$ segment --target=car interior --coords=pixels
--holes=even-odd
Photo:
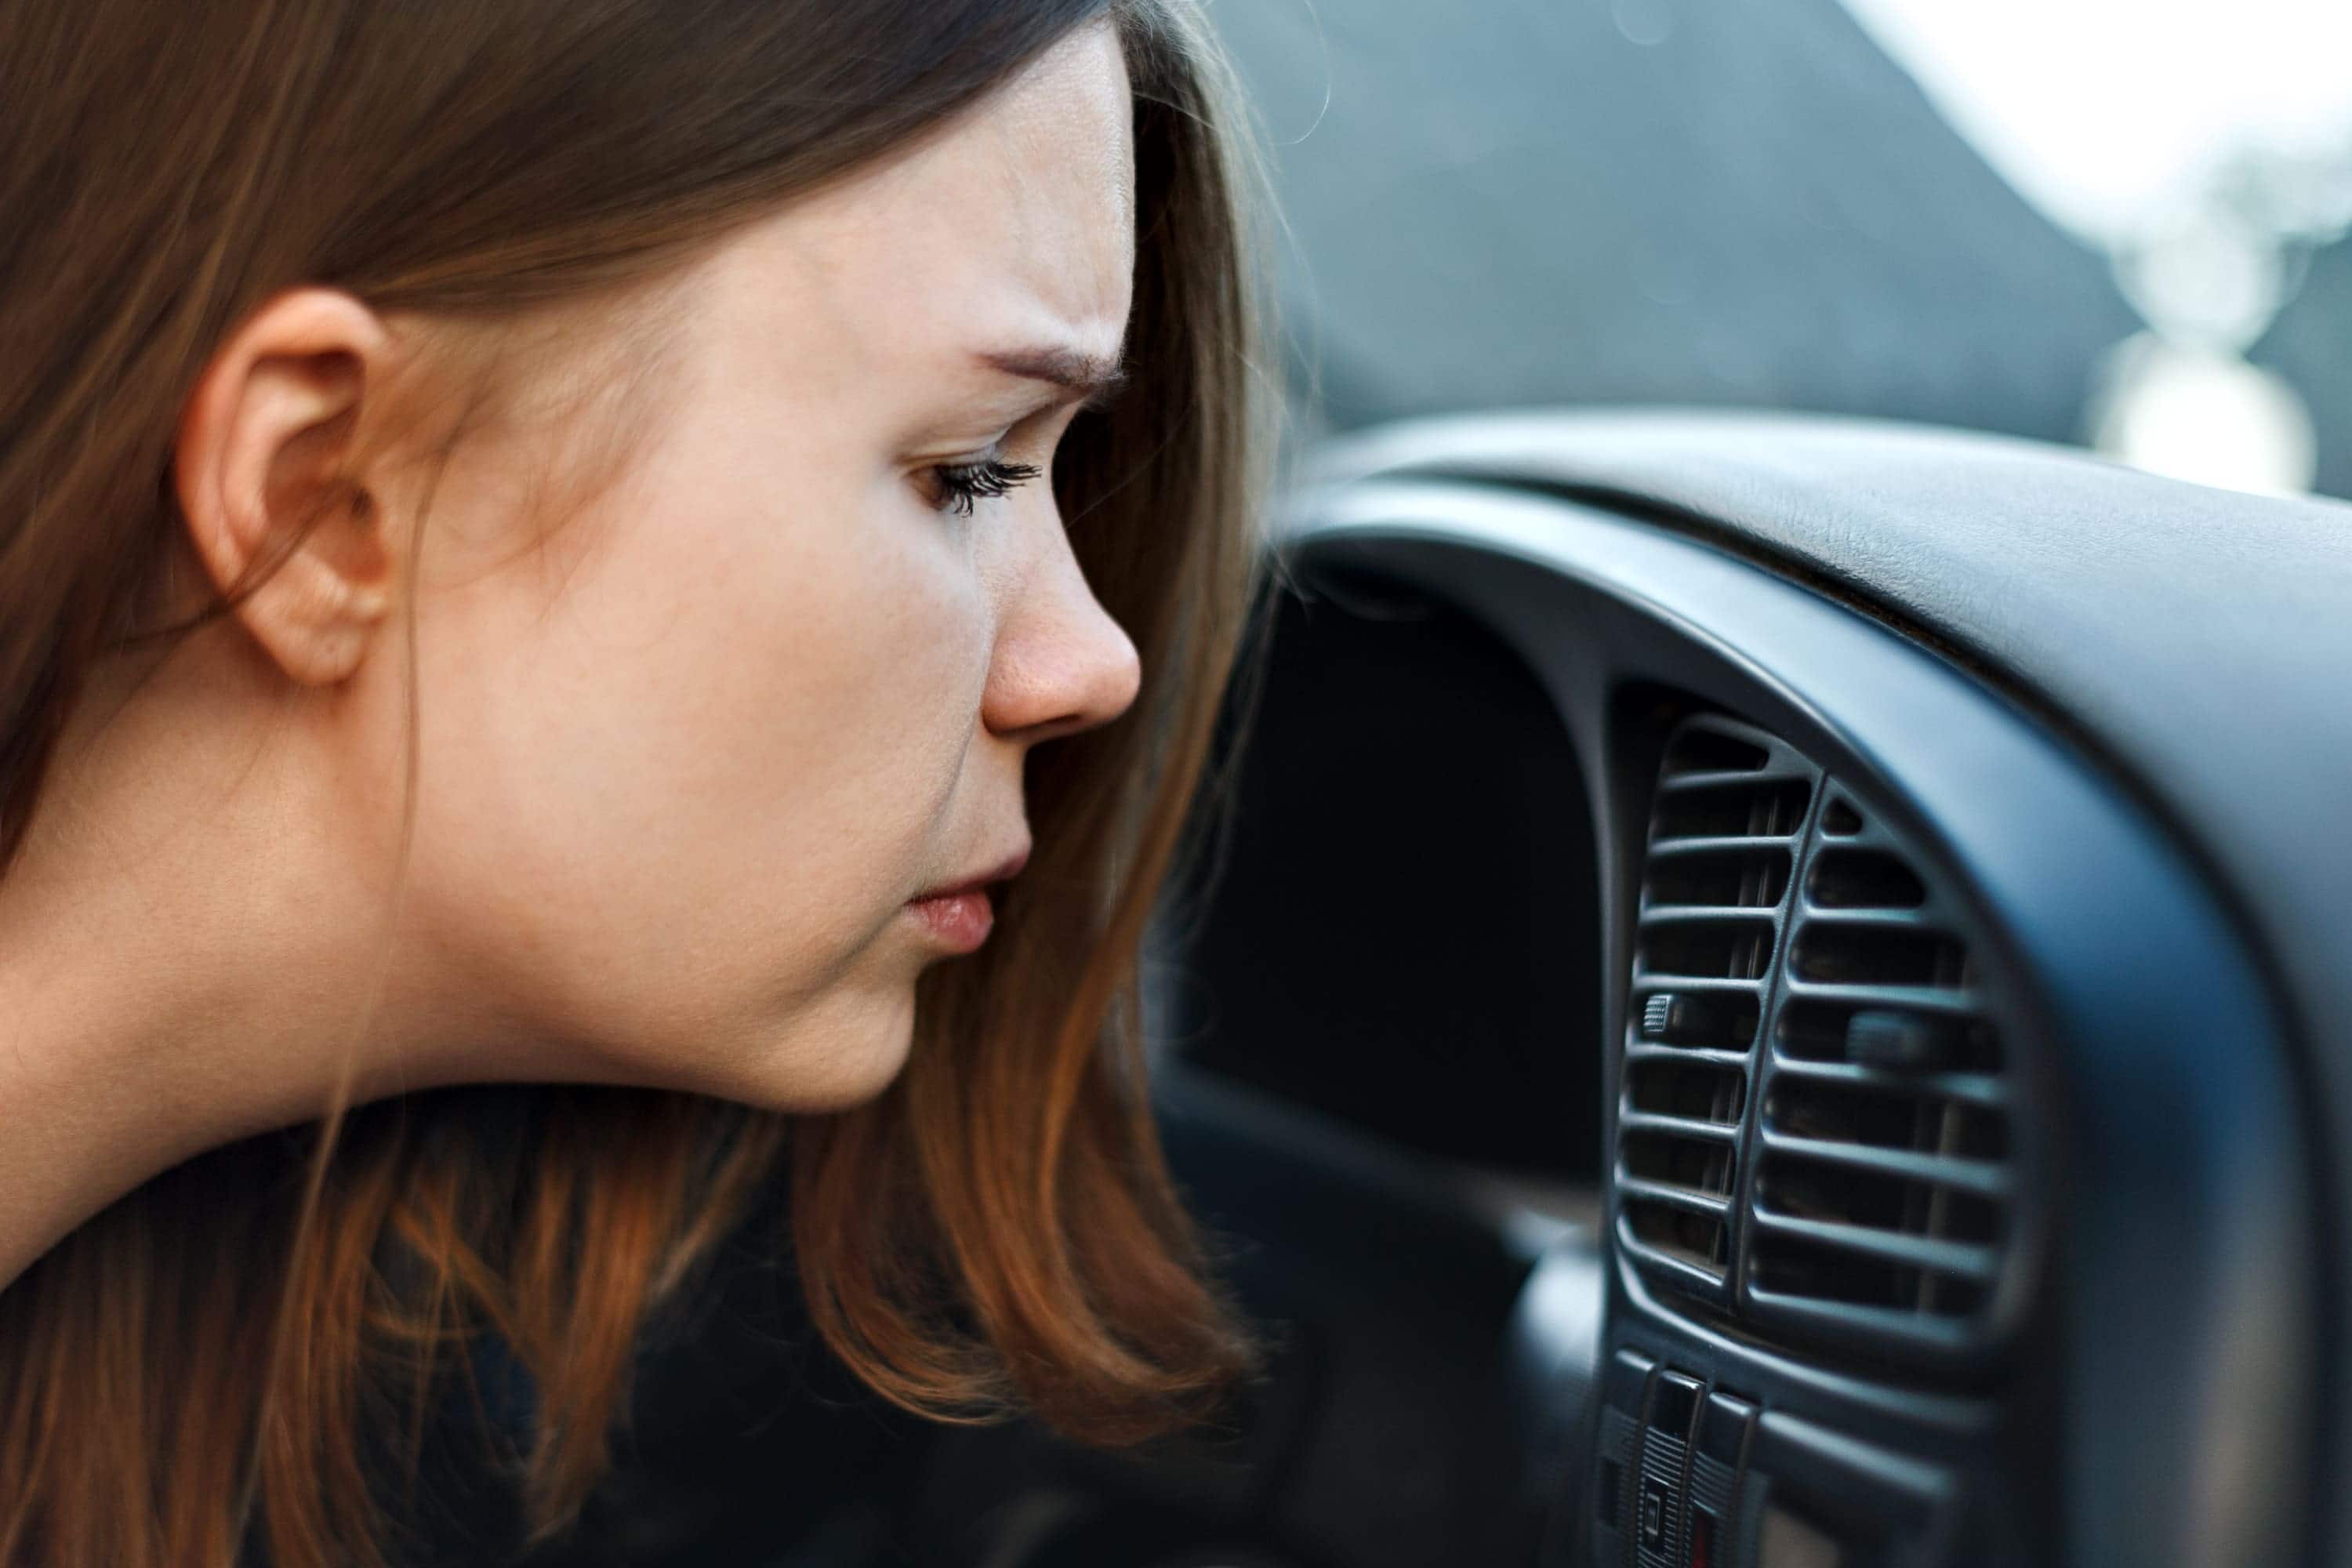
[[[1008,1568],[1638,1564],[1638,1568],[1874,1568],[1937,1564],[2336,1563],[2352,1548],[2342,1489],[2344,1136],[2351,1129],[2352,851],[2341,828],[2352,774],[2352,516],[2336,504],[2226,495],[2024,441],[1804,416],[1590,413],[1430,419],[1339,440],[1318,455],[1282,521],[1276,618],[1254,721],[1239,728],[1229,838],[1210,872],[1172,898],[1153,970],[1162,1125],[1177,1175],[1270,1348],[1266,1375],[1219,1427],[1135,1456],[1083,1452],[1022,1427],[950,1433],[931,1443],[915,1497],[938,1560]]]

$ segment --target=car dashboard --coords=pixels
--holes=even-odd
[[[1288,512],[1278,552],[1292,614],[1273,640],[1295,688],[1253,733],[1264,774],[1242,803],[1262,819],[1192,944],[1174,1028],[1185,1070],[1255,1083],[1462,1169],[1483,1095],[1496,1157],[1536,1194],[1589,1183],[1590,1211],[1531,1254],[1497,1363],[1510,1425],[1507,1509],[1540,1523],[1486,1541],[1459,1525],[1454,1560],[1723,1568],[1997,1563],[2336,1562],[2340,1503],[2323,1481],[2339,1374],[2323,1005],[2272,936],[2282,917],[2345,955],[2341,909],[2250,909],[2241,867],[2252,837],[2210,817],[2168,764],[2227,736],[2197,734],[2200,698],[2238,702],[2247,725],[2296,732],[2280,758],[2239,757],[2239,811],[2307,808],[2306,772],[2348,753],[2341,711],[2314,712],[2199,642],[2212,626],[2149,624],[2112,646],[2136,581],[2167,582],[2165,516],[2224,504],[2244,510],[2305,551],[2291,595],[2352,588],[2341,508],[2233,500],[2026,444],[1803,418],[1578,415],[1435,421],[1351,439],[1324,452]],[[1442,755],[1404,740],[1374,757],[1346,733],[1402,724],[1412,693],[1316,643],[1412,625],[1448,628],[1525,691],[1508,722],[1440,719]],[[1334,891],[1335,833],[1378,863],[1419,839],[1454,840],[1454,879]],[[2101,680],[2139,680],[2177,644],[2191,675],[2120,711],[2082,693]],[[2148,508],[2145,562],[2104,579],[2116,515]],[[1452,769],[1449,816],[1396,802],[1397,780]],[[1417,1017],[1423,1044],[1407,1063],[1381,1041],[1399,1012]],[[1592,910],[1583,927],[1528,894],[1529,883]],[[2311,627],[2282,619],[2273,637],[2304,659]],[[1533,957],[1506,928],[1549,923]],[[1939,536],[1950,512],[1987,521]]]

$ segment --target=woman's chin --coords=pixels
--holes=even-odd
[[[717,1092],[764,1109],[806,1116],[845,1111],[880,1097],[903,1071],[911,1051],[915,1012],[913,990],[894,998],[857,996],[814,1016],[797,1018],[766,1047],[737,1064],[744,1080]]]

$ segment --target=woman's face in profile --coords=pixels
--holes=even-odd
[[[708,6],[455,0],[353,9],[327,37],[305,6],[174,7],[96,28],[67,0],[34,0],[23,32],[55,46],[13,78],[38,216],[0,282],[15,306],[0,400],[33,412],[0,433],[0,1556],[160,1565],[250,1552],[301,1565],[364,1558],[445,1500],[521,1551],[593,1521],[648,1330],[708,1284],[730,1237],[787,1249],[803,1320],[843,1371],[906,1413],[1026,1412],[1084,1441],[1127,1445],[1189,1420],[1252,1363],[1247,1336],[1210,1282],[1134,1098],[1134,942],[1172,867],[1257,590],[1255,325],[1236,106],[1192,0],[959,0]],[[1132,637],[1082,574],[1052,478],[1074,420],[1117,386],[1138,290],[1135,400],[1089,425],[1061,466],[1085,556]],[[497,1352],[522,1405],[488,1413],[434,1349]],[[529,1467],[425,1464],[451,1413]],[[625,1085],[620,1093],[411,1092],[493,1083]],[[1025,878],[991,955],[992,889]],[[79,1398],[80,1370],[104,1363],[112,1397]],[[373,1439],[397,1405],[406,1460]]]
[[[987,875],[1027,847],[1023,759],[1034,743],[1117,718],[1138,689],[1136,652],[1080,578],[1048,482],[1055,445],[1091,384],[1118,363],[1133,264],[1130,93],[1114,32],[1102,24],[1076,33],[1012,83],[909,152],[729,237],[664,298],[658,364],[609,386],[596,418],[520,413],[452,458],[431,500],[418,574],[417,811],[390,1011],[431,1022],[439,1077],[586,1077],[683,1087],[788,1109],[831,1109],[877,1093],[904,1062],[918,973],[977,936],[909,906],[920,892]],[[592,465],[615,428],[630,442],[617,472],[550,528],[531,521],[549,478]],[[355,678],[376,712],[383,778],[399,778],[399,658],[383,657]],[[578,375],[592,377],[611,345],[583,344]],[[390,834],[399,795],[387,787],[375,828]]]

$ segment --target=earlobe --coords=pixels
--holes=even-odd
[[[389,615],[399,553],[388,546],[385,510],[366,470],[392,359],[392,339],[382,320],[353,296],[323,288],[303,288],[276,296],[240,325],[208,363],[185,406],[175,443],[173,481],[192,547],[233,614],[289,677],[305,685],[334,684],[359,668]]]

